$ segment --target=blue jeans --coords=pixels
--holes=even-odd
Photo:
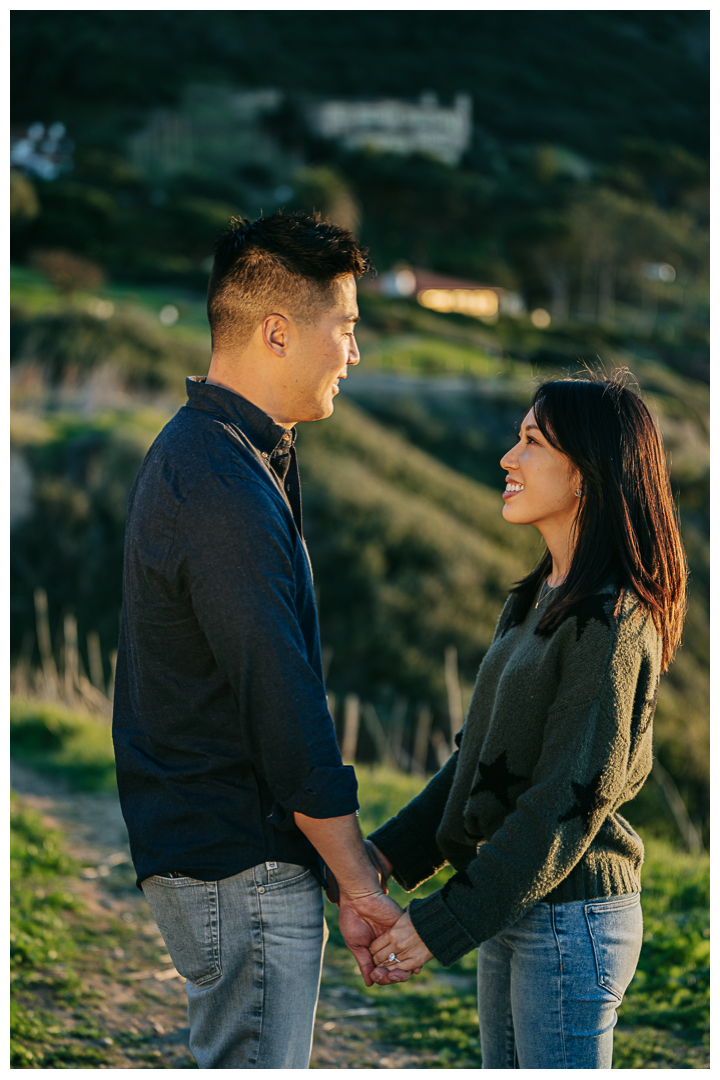
[[[205,882],[186,877],[168,878],[153,876],[142,881],[143,890],[177,971],[186,978],[191,1051],[201,1069],[308,1068],[326,933],[321,886],[311,870],[291,863],[265,863],[223,880]]]
[[[610,1069],[612,1065],[613,1030],[617,1020],[617,1008],[636,970],[642,942],[642,919],[639,892],[557,905],[538,903],[516,922],[480,946],[478,960],[478,998],[483,1069]]]

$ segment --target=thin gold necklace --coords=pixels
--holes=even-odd
[[[546,579],[541,589],[541,593],[535,605],[535,609],[539,608],[540,603],[544,601],[549,595],[550,591],[553,591],[553,587],[548,585],[547,579]],[[548,592],[543,595],[543,590],[547,584],[548,588]]]

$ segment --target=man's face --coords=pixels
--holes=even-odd
[[[334,408],[334,399],[340,388],[340,380],[347,378],[347,368],[359,363],[360,357],[355,337],[355,326],[359,319],[355,278],[351,273],[337,278],[332,287],[331,299],[327,305],[321,307],[317,319],[303,324],[295,323],[294,346],[288,357],[291,362],[288,366],[286,390],[292,408],[293,422],[317,420],[331,415]]]

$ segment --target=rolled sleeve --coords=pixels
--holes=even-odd
[[[338,767],[315,767],[292,794],[282,800],[281,804],[286,811],[300,813],[306,816],[319,819],[352,814],[358,809],[357,790],[357,781],[352,765]]]

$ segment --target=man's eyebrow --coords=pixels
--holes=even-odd
[[[358,315],[350,315],[352,316],[347,316],[345,320],[347,322],[351,322],[355,323],[359,322],[361,317]]]

